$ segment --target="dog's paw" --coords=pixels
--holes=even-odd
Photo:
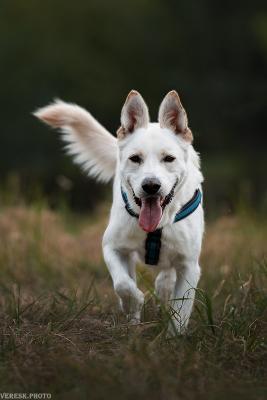
[[[140,313],[136,313],[136,315],[132,316],[134,315],[128,315],[128,317],[129,325],[134,326],[135,326],[139,325],[141,320],[140,317]]]
[[[140,320],[140,314],[144,301],[144,295],[137,287],[133,281],[127,280],[118,282],[114,287],[116,293],[119,297],[121,307],[124,312],[129,315]]]
[[[168,327],[166,334],[166,338],[169,339],[180,336],[184,336],[187,332],[187,325],[179,323],[175,319],[175,321],[173,320],[169,322]]]

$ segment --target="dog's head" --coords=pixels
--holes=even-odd
[[[120,172],[123,189],[127,191],[129,201],[139,208],[139,225],[147,232],[152,232],[158,227],[165,209],[170,203],[182,184],[187,172],[188,149],[192,141],[192,133],[188,127],[187,116],[176,91],[172,91],[167,94],[160,105],[158,123],[150,123],[148,109],[141,95],[135,91],[131,90],[122,109],[121,118],[121,126],[117,133],[120,152]]]

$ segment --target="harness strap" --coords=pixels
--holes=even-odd
[[[122,197],[124,201],[125,205],[125,208],[130,215],[136,218],[139,218],[139,215],[134,212],[130,206],[130,204],[129,204],[127,195],[125,191],[124,192],[121,186],[121,191]]]
[[[157,265],[159,260],[161,245],[162,228],[161,228],[147,234],[145,245],[146,254],[145,255],[145,263],[149,265]],[[200,190],[201,189],[197,189],[194,194],[192,198],[181,208],[179,212],[176,213],[173,223],[180,221],[192,214],[197,208],[201,202],[202,198],[202,194]],[[121,192],[123,200],[125,204],[125,208],[128,213],[135,218],[139,218],[139,215],[132,210],[129,203],[126,192],[121,188]]]
[[[197,208],[201,202],[202,196],[201,191],[198,189],[197,189],[194,194],[190,201],[185,204],[178,213],[177,212],[174,219],[174,223],[180,221],[188,216],[194,212]]]
[[[146,239],[145,246],[146,253],[145,256],[145,263],[149,265],[157,265],[159,259],[161,246],[161,241],[162,229],[158,229],[153,232],[149,232]]]

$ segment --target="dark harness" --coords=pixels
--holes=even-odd
[[[153,232],[149,232],[146,237],[145,246],[146,253],[145,254],[145,263],[151,265],[157,265],[159,260],[161,246],[161,242],[162,228],[159,228]],[[175,223],[182,220],[194,212],[197,208],[201,202],[202,196],[201,192],[198,188],[194,194],[192,198],[181,208],[179,212],[176,213],[173,223]],[[132,217],[139,218],[139,215],[133,211],[129,204],[126,192],[121,188],[121,192],[123,200],[125,204],[125,209]]]

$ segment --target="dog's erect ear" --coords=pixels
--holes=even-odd
[[[122,138],[129,133],[134,132],[137,128],[147,127],[149,120],[149,115],[147,106],[144,100],[140,94],[136,91],[132,90],[127,97],[121,113],[121,126],[117,132],[118,138]]]
[[[167,128],[171,130],[175,133],[180,135],[187,141],[191,143],[193,139],[192,133],[188,126],[188,121],[186,112],[181,103],[178,93],[174,89],[166,95],[161,104],[159,110],[159,114],[158,118],[161,128]]]

